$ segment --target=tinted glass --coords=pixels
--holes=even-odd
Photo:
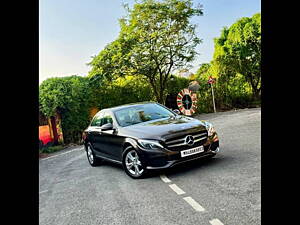
[[[96,115],[93,120],[91,124],[91,126],[101,126],[105,124],[109,123],[113,124],[113,120],[110,114],[108,113],[101,113],[97,115]]]
[[[134,106],[116,111],[115,114],[117,120],[119,124],[123,127],[148,121],[164,118],[170,117],[175,115],[170,111],[163,107],[157,104],[146,104],[144,105]]]
[[[99,113],[101,114],[96,115],[93,120],[91,124],[91,126],[101,126],[101,120],[103,116],[103,113]]]
[[[113,121],[111,115],[110,116],[107,112],[101,120],[101,126],[105,124],[109,123],[113,124]]]

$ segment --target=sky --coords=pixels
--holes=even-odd
[[[39,0],[39,83],[48,78],[75,75],[86,76],[91,68],[86,64],[91,61],[91,57],[96,55],[108,44],[116,39],[120,30],[118,19],[126,15],[122,3],[128,3],[130,7],[134,4],[135,0]],[[190,72],[196,72],[201,63],[207,63],[212,60],[214,49],[214,44],[213,39],[220,36],[222,28],[226,26],[228,27],[242,17],[251,17],[256,13],[261,12],[261,4],[260,0],[193,0],[195,5],[202,4],[204,15],[192,18],[192,23],[197,24],[196,33],[198,37],[202,39],[202,43],[195,48],[199,54],[193,63],[193,67]]]

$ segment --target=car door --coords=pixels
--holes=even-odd
[[[101,140],[99,143],[99,147],[104,154],[108,156],[112,159],[120,161],[121,160],[121,156],[122,142],[121,140],[122,138],[118,136],[118,131],[114,121],[110,112],[106,112],[103,117],[102,122],[102,126],[110,122],[113,126],[115,128],[111,130],[101,131]]]
[[[101,136],[100,138],[101,133],[101,129],[102,121],[104,114],[105,113],[98,113],[94,118],[88,130],[88,133],[89,141],[91,144],[94,150],[96,155],[101,156],[102,154],[100,146]]]

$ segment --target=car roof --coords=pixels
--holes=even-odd
[[[147,101],[143,102],[131,103],[122,105],[109,108],[107,108],[100,110],[97,114],[101,112],[105,112],[110,111],[114,112],[119,110],[122,109],[128,108],[134,106],[142,105],[147,104],[157,104],[157,102],[150,101]]]

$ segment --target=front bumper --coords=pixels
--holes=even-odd
[[[185,157],[181,157],[180,152],[181,151],[169,151],[169,150],[157,152],[155,151],[150,151],[139,149],[143,162],[143,163],[147,169],[151,170],[156,169],[163,169],[170,168],[179,164],[185,163],[190,161],[215,155],[219,152],[219,141],[220,140],[216,139],[213,141],[209,141],[205,144],[203,145],[204,147],[204,152]]]

